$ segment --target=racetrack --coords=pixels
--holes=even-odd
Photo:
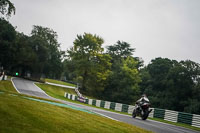
[[[140,118],[136,118],[134,119],[130,116],[116,113],[107,111],[100,109],[87,106],[69,102],[66,101],[53,98],[47,95],[45,92],[35,85],[33,81],[31,81],[19,78],[12,78],[12,80],[13,84],[18,92],[24,94],[38,97],[53,100],[58,101],[63,103],[66,104],[80,108],[86,109],[97,113],[109,118],[124,122],[140,127],[157,133],[199,133],[198,131],[194,131],[186,128],[163,123],[151,120],[141,120]]]

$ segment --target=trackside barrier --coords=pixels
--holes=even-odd
[[[200,128],[200,115],[197,115],[193,114],[192,126],[194,126]]]
[[[149,117],[154,118],[159,118],[168,121],[178,123],[176,122],[181,123],[188,124],[195,127],[200,128],[200,115],[192,114],[181,112],[180,112],[169,110],[155,108],[151,108],[152,110],[150,114],[149,113]],[[130,114],[132,114],[134,107],[133,105],[130,105],[118,103],[106,101],[100,100],[89,99],[85,99],[84,102],[86,104],[92,105],[94,106],[101,107],[107,109],[116,110],[114,111],[124,112]],[[80,99],[76,96],[68,93],[65,93],[64,96],[65,97],[72,100],[78,100]]]
[[[3,80],[3,76],[4,75],[0,76],[0,81]],[[4,78],[4,80],[7,80],[7,75],[5,75]]]
[[[134,107],[135,106],[129,105],[128,106],[128,114],[132,114]]]
[[[154,108],[154,113],[153,117],[156,118],[164,119],[165,114],[165,110],[163,109]]]
[[[154,114],[154,108],[152,108],[152,110],[149,115],[149,117],[153,118]]]
[[[121,112],[122,112],[122,104],[118,103],[116,103],[115,106],[115,110]]]
[[[171,122],[175,122],[176,123],[177,122],[178,112],[169,110],[165,110],[165,115],[164,120],[171,121]]]
[[[180,112],[178,114],[178,122],[187,124],[192,125],[192,122],[193,114],[186,113]]]
[[[110,109],[110,102],[106,101],[105,104],[106,105],[102,108]]]
[[[96,106],[99,107],[100,107],[101,101],[102,100],[96,100]]]

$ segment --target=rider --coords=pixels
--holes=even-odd
[[[141,98],[140,99],[136,101],[136,108],[137,110],[140,106],[141,107],[142,104],[145,103],[149,103],[149,99],[147,98],[146,94],[143,94]]]

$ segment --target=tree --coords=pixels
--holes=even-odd
[[[151,62],[147,67],[148,71],[151,76],[152,80],[153,80],[152,83],[154,87],[157,91],[163,91],[161,90],[165,89],[165,85],[164,85],[166,81],[167,75],[169,71],[173,66],[173,61],[169,60],[171,59],[165,58],[159,58],[161,57],[151,60]]]
[[[187,89],[187,92],[185,92],[186,96],[183,98],[187,100],[184,103],[184,108],[183,108],[185,112],[200,114],[200,102],[199,104],[200,99],[199,94],[200,96],[200,64],[189,60],[185,60],[187,61],[182,61],[180,62],[181,66],[185,68],[187,71],[183,74],[186,75],[187,75],[187,81],[184,80],[186,80],[185,76],[183,82],[187,83],[188,85],[186,89]]]
[[[140,81],[140,77],[138,71],[138,61],[136,61],[136,58],[132,57],[134,50],[133,48],[130,48],[130,44],[123,42],[118,41],[117,44],[106,47],[108,48],[107,52],[112,58],[112,66],[111,73],[108,78],[108,83],[105,88],[104,93],[104,98],[107,100],[111,100],[116,102],[120,102],[124,103],[131,104],[137,99],[140,92],[138,84]]]
[[[105,85],[105,82],[108,76],[110,70],[109,70],[111,65],[110,60],[110,56],[106,54],[103,54],[103,50],[102,46],[103,42],[104,42],[102,38],[96,35],[93,35],[88,33],[84,33],[84,35],[77,35],[77,37],[74,42],[74,46],[69,50],[68,51],[70,59],[75,63],[75,70],[76,78],[80,85],[81,91],[83,92],[92,93],[97,96],[99,95],[99,92],[103,90]]]
[[[66,58],[63,62],[63,69],[64,67],[63,71],[63,75],[64,79],[70,81],[74,81],[72,80],[76,78],[75,69],[76,69],[76,65],[74,61],[67,58],[67,60]]]
[[[15,10],[16,10],[13,3],[12,3],[8,0],[0,0],[0,13],[3,15],[7,15],[5,16],[10,17],[12,13],[15,14]]]
[[[137,67],[136,67],[138,62],[132,57],[127,57],[127,59],[122,60],[122,64],[114,70],[111,73],[111,74],[108,79],[108,83],[106,87],[105,88],[104,95],[106,100],[111,100],[117,102],[125,103],[130,104],[134,104],[132,103],[136,101],[140,92],[138,84],[141,81]]]
[[[154,107],[167,109],[179,111],[184,111],[190,113],[198,113],[199,115],[199,110],[195,108],[200,106],[200,104],[197,102],[199,99],[198,95],[200,94],[199,87],[200,69],[200,65],[197,63],[188,60],[179,62],[165,58],[157,58],[153,60],[152,60],[150,64],[146,67],[140,70],[141,78],[142,76],[142,81],[140,85],[142,92],[147,94],[148,95],[151,102]]]
[[[45,65],[47,64],[48,56],[49,58],[47,43],[46,45],[46,40],[44,40],[41,38],[37,36],[31,36],[31,46],[34,53],[34,57],[36,57],[32,60],[33,64],[32,77],[36,79],[40,79],[42,75],[44,73]]]
[[[36,50],[38,55],[40,56],[39,60],[42,67],[40,68],[42,69],[41,72],[45,74],[47,77],[52,78],[60,78],[63,68],[61,58],[63,53],[60,49],[60,45],[57,40],[57,36],[58,37],[56,32],[49,28],[44,27],[40,26],[33,26],[33,29],[31,33],[33,40],[33,41],[35,44],[35,46],[34,46]]]
[[[167,95],[165,96],[168,104],[168,108],[179,111],[184,111],[184,108],[189,105],[186,104],[188,104],[187,102],[192,95],[193,82],[191,78],[188,74],[188,70],[181,65],[181,63],[177,63],[171,68],[167,76],[166,89],[165,94]],[[168,98],[171,100],[167,100]],[[163,105],[166,103],[162,103]]]
[[[168,105],[173,101],[175,97],[170,97],[168,100],[169,95],[168,94],[168,88],[171,84],[172,83],[168,77],[168,75],[173,66],[178,63],[178,62],[170,60],[171,59],[165,58],[159,58],[161,57],[151,60],[151,63],[146,67],[140,70],[142,81],[140,84],[140,85],[142,92],[147,94],[153,106],[161,108],[165,108],[173,105]],[[170,101],[171,99],[172,101]]]
[[[7,69],[8,69],[13,65],[14,61],[13,62],[14,56],[15,42],[16,36],[16,32],[14,28],[9,22],[2,18],[0,18],[0,47],[1,51],[0,52],[0,66],[2,66]]]
[[[34,51],[33,47],[32,49],[31,37],[27,36],[22,33],[17,32],[16,36],[15,45],[15,52],[14,50],[15,56],[14,61],[15,63],[12,67],[12,71],[18,71],[20,74],[20,76],[27,76],[25,75],[29,72],[30,73],[36,68],[32,67],[35,66],[37,55]]]
[[[89,77],[86,82],[87,90],[93,94],[93,95],[98,97],[100,98],[107,82],[106,83],[107,77],[108,77],[110,73],[110,69],[111,65],[110,60],[111,59],[109,55],[107,54],[97,54],[96,57],[94,57],[93,61],[91,63],[92,66],[89,72],[88,71]]]
[[[134,51],[135,51],[135,49],[130,47],[130,44],[126,42],[122,41],[121,43],[121,41],[117,41],[117,44],[112,45],[107,47],[108,51],[107,50],[108,54],[110,54],[112,58],[118,57],[121,58],[127,58],[128,56],[132,56]]]

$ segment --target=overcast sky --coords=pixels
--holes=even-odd
[[[16,14],[10,18],[10,22],[17,27],[17,31],[30,35],[33,25],[38,25],[48,27],[57,32],[58,36],[58,40],[61,45],[61,49],[64,50],[72,46],[77,34],[82,35],[84,32],[98,35],[103,38],[105,42],[103,46],[111,45],[115,44],[118,40],[128,42],[132,48],[136,48],[134,55],[140,57],[148,64],[150,60],[159,57],[174,59],[179,61],[188,59],[200,63],[200,0],[9,0],[16,6]]]

